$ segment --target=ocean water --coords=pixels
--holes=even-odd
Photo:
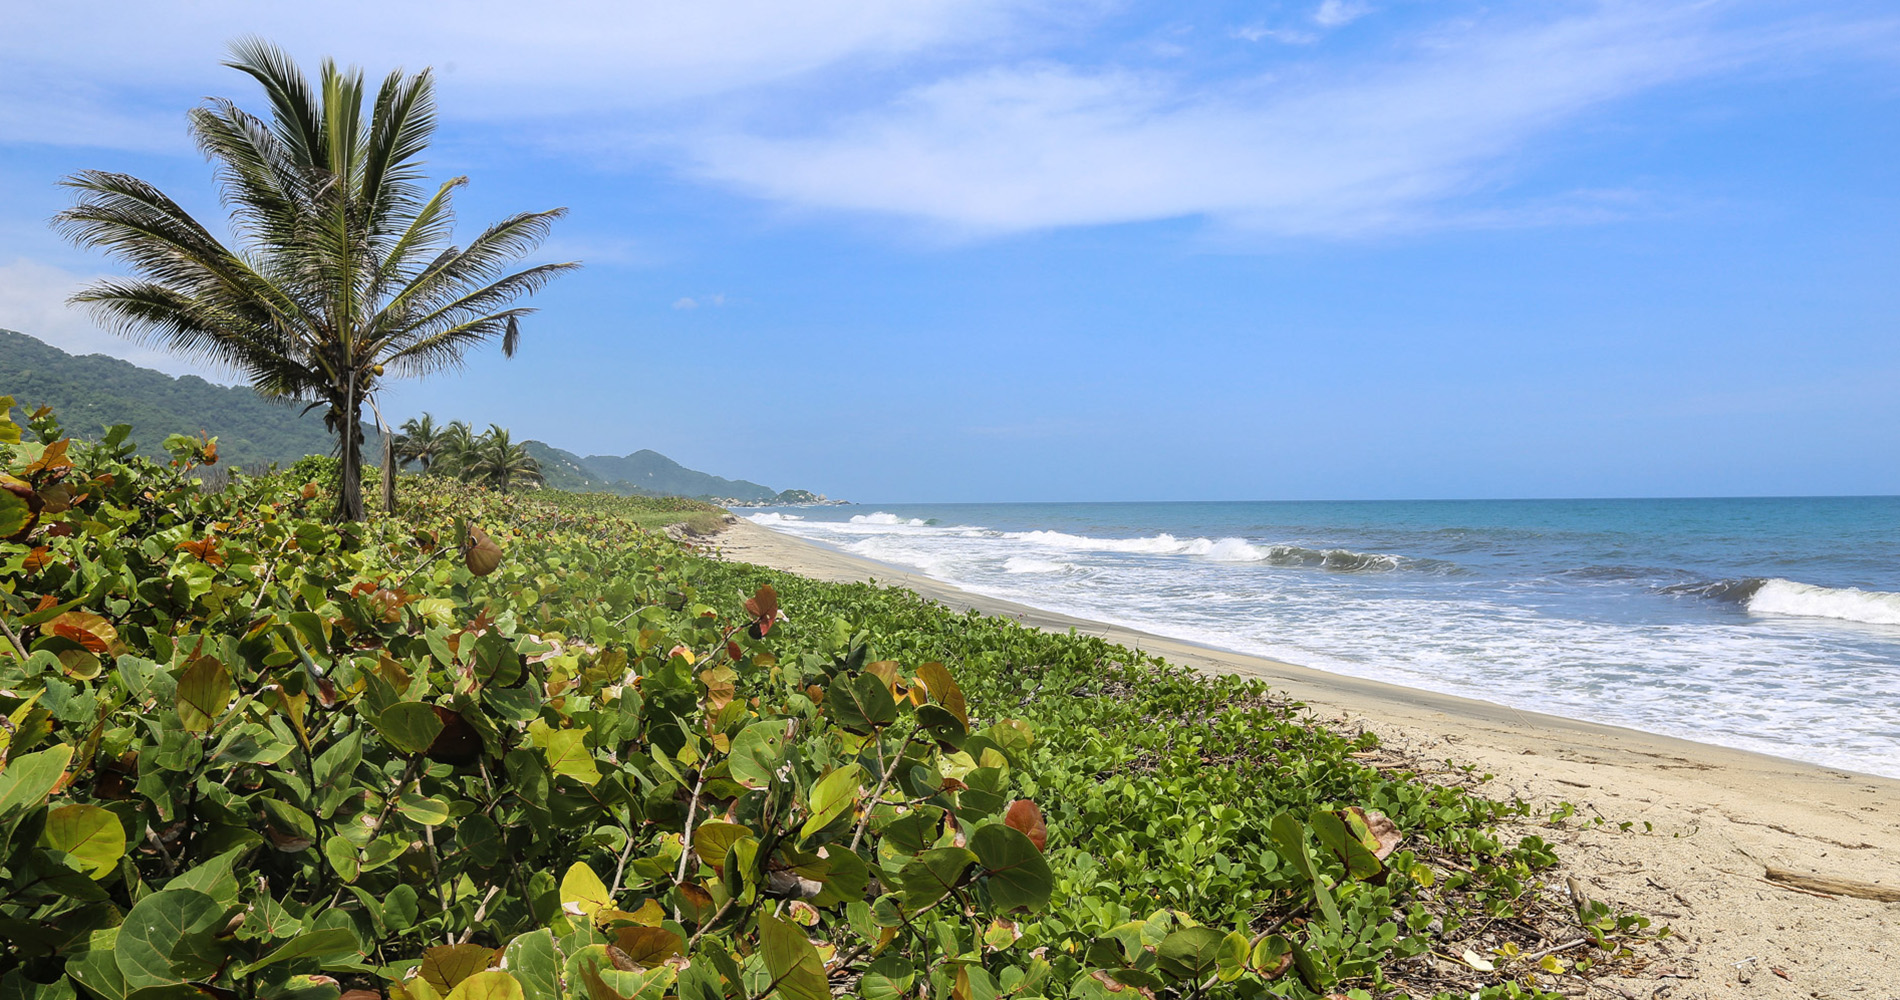
[[[776,508],[750,514],[761,525],[988,595],[1314,668],[1900,778],[1900,497],[1475,501],[943,504]]]

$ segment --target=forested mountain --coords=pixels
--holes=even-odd
[[[775,499],[778,492],[762,485],[744,480],[730,480],[689,469],[652,450],[641,450],[623,457],[605,456],[589,456],[583,461],[586,467],[610,479],[627,483],[649,492],[685,496],[706,496],[761,501]]]
[[[161,442],[169,433],[207,434],[219,437],[221,458],[232,467],[277,463],[285,466],[308,454],[329,454],[335,439],[324,429],[321,412],[266,401],[249,388],[220,386],[195,376],[174,377],[104,355],[73,355],[22,333],[0,329],[0,396],[12,395],[20,411],[51,405],[69,432],[95,437],[113,424],[130,424],[143,454],[162,458]],[[541,465],[548,487],[578,492],[595,491],[634,495],[669,495],[757,502],[806,502],[817,498],[802,490],[777,491],[750,481],[726,479],[686,468],[656,452],[646,449],[624,457],[600,456],[581,457],[539,441],[527,441],[528,451]],[[366,428],[365,460],[378,462],[380,439],[374,428]]]
[[[172,433],[218,436],[222,459],[233,467],[275,462],[285,466],[308,454],[329,454],[335,440],[324,428],[321,412],[302,413],[302,407],[269,402],[247,387],[224,387],[191,375],[176,378],[104,355],[75,356],[25,334],[0,329],[0,396],[12,395],[18,407],[28,412],[41,405],[51,405],[68,432],[95,438],[113,424],[131,424],[142,454],[162,458],[161,440]],[[379,438],[373,429],[366,431],[366,452],[372,456],[380,454]]]

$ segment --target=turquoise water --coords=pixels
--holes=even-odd
[[[1321,669],[1890,776],[1900,776],[1900,497],[1607,500],[858,505],[769,509],[750,516],[769,527],[996,597]]]

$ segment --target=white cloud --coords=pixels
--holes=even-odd
[[[176,375],[189,374],[229,382],[228,375],[206,371],[176,357],[120,337],[101,329],[84,310],[67,304],[67,298],[100,275],[82,275],[20,257],[10,263],[0,263],[0,328],[27,334],[72,354],[106,354]],[[9,390],[0,385],[0,394]]]
[[[698,308],[699,303],[694,298],[688,297],[683,297],[673,302],[672,307],[677,310],[690,310]]]
[[[1323,0],[1313,15],[1314,22],[1324,27],[1331,28],[1343,26],[1357,20],[1371,11],[1370,4],[1353,0]]]
[[[787,81],[826,67],[857,61],[886,63],[962,46],[1009,47],[1040,17],[1100,0],[816,0],[793,4],[770,0],[702,0],[692,3],[627,3],[593,0],[522,5],[511,0],[468,0],[447,16],[434,4],[344,0],[326,5],[253,3],[248,0],[207,0],[190,4],[116,4],[108,16],[85,4],[9,3],[0,43],[0,135],[13,141],[148,148],[159,142],[182,148],[181,105],[167,103],[149,113],[126,108],[176,93],[188,103],[205,94],[251,94],[255,89],[222,65],[230,40],[252,33],[283,43],[310,68],[325,55],[383,72],[389,67],[434,65],[440,73],[446,104],[459,117],[563,117],[623,109],[651,108]]]
[[[1376,63],[1308,67],[1298,74],[1191,84],[1171,75],[1044,64],[987,68],[918,86],[883,105],[802,134],[712,130],[689,139],[699,174],[775,202],[918,218],[971,234],[1200,216],[1248,229],[1287,234],[1351,234],[1431,224],[1453,215],[1445,203],[1498,182],[1501,163],[1570,118],[1660,85],[1723,70],[1808,45],[1838,43],[1841,36],[1805,26],[1752,34],[1720,31],[1707,4],[1597,7],[1591,13],[1544,24],[1469,22],[1431,34],[1404,53]]]
[[[1295,29],[1276,29],[1257,24],[1244,26],[1233,30],[1231,36],[1250,42],[1269,40],[1294,45],[1309,45],[1318,41],[1320,37],[1317,33]]]

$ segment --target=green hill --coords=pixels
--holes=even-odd
[[[685,496],[706,496],[752,501],[768,501],[777,498],[777,492],[763,485],[743,480],[731,480],[686,468],[653,450],[641,450],[623,457],[605,456],[588,456],[584,461],[586,467],[607,478],[629,484],[645,492]]]
[[[275,462],[285,466],[306,455],[330,453],[333,446],[320,412],[302,413],[302,407],[269,402],[247,387],[226,387],[189,375],[177,378],[104,355],[75,356],[25,334],[0,329],[0,395],[13,395],[18,408],[28,412],[41,405],[51,405],[69,432],[94,437],[113,424],[132,424],[142,454],[163,457],[159,444],[169,433],[208,434],[219,437],[221,457],[233,467]],[[379,437],[367,428],[366,456],[378,455]]]
[[[0,329],[0,396],[12,395],[21,411],[51,405],[69,432],[94,437],[116,423],[132,424],[143,454],[163,458],[159,443],[170,433],[203,433],[219,437],[221,457],[233,468],[274,463],[285,466],[308,454],[329,454],[334,444],[318,412],[302,413],[300,407],[269,402],[247,387],[222,387],[195,376],[174,377],[104,355],[73,355],[25,334]],[[540,441],[527,441],[528,451],[541,465],[548,486],[569,491],[724,499],[746,502],[808,503],[818,498],[803,490],[777,491],[750,481],[731,480],[686,468],[657,452],[645,449],[626,456],[579,456]],[[380,462],[380,436],[366,426],[365,461]]]
[[[537,440],[529,440],[522,443],[529,453],[539,464],[547,487],[570,492],[603,492],[634,495],[625,485],[611,481],[587,466],[580,456]]]

